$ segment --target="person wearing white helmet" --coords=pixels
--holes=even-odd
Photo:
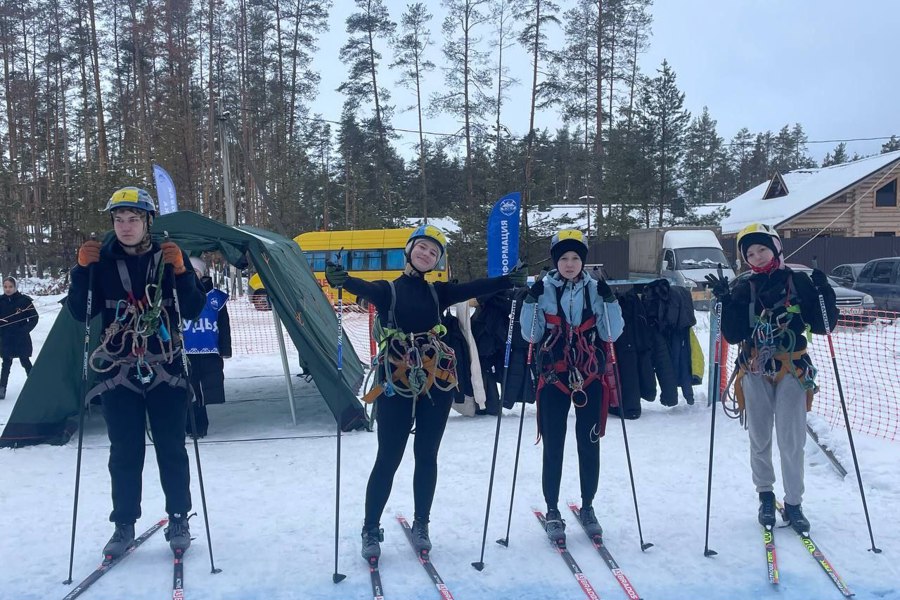
[[[156,212],[152,196],[145,190],[133,186],[115,190],[103,210],[109,213],[115,234],[104,243],[94,240],[85,241],[78,250],[77,263],[71,272],[67,307],[74,318],[80,321],[101,314],[103,326],[100,345],[91,354],[89,364],[98,381],[83,401],[100,396],[110,444],[109,467],[113,509],[109,517],[116,527],[103,552],[108,561],[125,553],[134,542],[134,524],[141,515],[142,472],[145,453],[145,429],[149,421],[169,520],[165,536],[174,552],[187,550],[191,542],[187,518],[191,507],[189,462],[183,439],[188,405],[186,397],[187,383],[179,354],[184,350],[178,331],[174,293],[178,294],[182,318],[194,319],[204,306],[204,292],[193,270],[186,269],[189,259],[178,245],[168,240],[160,244],[151,240],[150,229]],[[88,288],[92,281],[91,315],[87,315]]]
[[[593,504],[599,485],[600,461],[599,438],[604,436],[609,400],[603,393],[602,376],[605,371],[605,344],[617,340],[624,328],[621,307],[604,279],[594,279],[583,271],[589,248],[581,231],[563,228],[552,237],[550,251],[555,268],[529,288],[520,318],[521,334],[526,340],[534,343],[539,374],[537,389],[538,435],[543,438],[542,490],[547,507],[545,526],[548,537],[557,544],[565,543],[565,523],[558,508],[567,422],[570,406],[575,405],[577,447],[582,504],[579,515],[585,529],[591,537],[603,535]]]
[[[332,288],[343,288],[376,306],[379,317],[379,353],[374,367],[378,375],[377,385],[366,397],[366,401],[374,401],[377,426],[378,450],[367,486],[361,552],[364,559],[371,562],[378,560],[383,533],[380,520],[391,491],[394,476],[401,462],[411,430],[415,427],[413,484],[415,511],[412,527],[415,546],[420,553],[430,552],[429,521],[437,480],[437,455],[452,404],[452,390],[456,385],[456,369],[454,352],[441,338],[444,331],[440,316],[450,305],[526,282],[526,270],[520,268],[505,276],[477,280],[462,284],[449,282],[428,283],[423,276],[435,268],[445,253],[447,241],[443,231],[431,225],[422,225],[410,235],[405,250],[407,263],[404,274],[392,281],[381,280],[370,282],[350,276],[341,265],[330,261],[326,266],[326,279]]]
[[[202,438],[208,434],[209,424],[207,405],[225,403],[224,378],[224,359],[232,356],[232,345],[229,314],[227,309],[228,293],[214,288],[212,279],[208,274],[207,264],[199,257],[191,257],[190,262],[206,293],[206,304],[197,319],[185,319],[183,323],[185,342],[185,350],[189,356],[191,386],[194,398],[192,403],[196,432],[192,431],[192,424],[189,418],[186,427],[186,433]]]
[[[738,233],[736,241],[742,258],[753,274],[730,287],[727,277],[707,276],[713,293],[721,303],[722,316],[721,331],[726,342],[740,345],[734,391],[738,410],[748,429],[752,478],[759,496],[758,522],[768,530],[776,525],[775,473],[772,460],[773,425],[776,431],[781,463],[785,520],[799,533],[808,533],[810,525],[801,508],[804,491],[804,447],[806,439],[806,416],[816,391],[816,370],[808,354],[806,333],[827,334],[819,298],[824,300],[829,325],[834,328],[838,315],[834,292],[822,271],[814,269],[811,277],[803,273],[793,271],[785,265],[781,240],[776,230],[767,224],[753,223]]]

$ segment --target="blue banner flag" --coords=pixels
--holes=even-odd
[[[495,204],[489,217],[487,230],[488,276],[493,277],[507,274],[515,267],[518,261],[519,247],[519,227],[521,204],[521,193],[513,192],[499,199]]]
[[[176,193],[174,184],[169,174],[160,165],[154,164],[153,169],[157,191],[158,207],[159,214],[162,215],[177,211],[178,209]]]

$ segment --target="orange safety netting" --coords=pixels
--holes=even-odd
[[[852,430],[894,441],[900,440],[900,348],[900,313],[856,308],[842,308],[838,323],[831,336],[844,397]],[[817,380],[820,390],[815,396],[812,411],[825,418],[831,427],[844,426],[844,419],[828,339],[824,336],[814,335],[808,351],[818,371]],[[737,355],[737,346],[729,346],[726,366],[729,378]]]
[[[277,354],[280,350],[273,313],[266,302],[257,307],[253,305],[248,296],[243,296],[229,301],[227,305],[229,313],[231,329],[233,354],[237,356],[245,354]],[[368,365],[372,355],[370,336],[372,317],[369,310],[363,309],[355,304],[345,304],[343,310],[344,342],[352,344],[360,360]],[[298,355],[297,349],[283,328],[286,347],[289,354]],[[274,368],[281,369],[280,362],[275,362]]]

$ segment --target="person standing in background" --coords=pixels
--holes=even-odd
[[[190,262],[206,293],[206,303],[201,313],[196,319],[184,321],[183,326],[185,341],[185,351],[189,355],[190,369],[190,380],[194,398],[192,405],[197,429],[197,437],[205,437],[208,433],[209,422],[206,405],[211,404],[220,404],[225,402],[224,382],[224,358],[230,358],[232,354],[230,320],[226,304],[229,297],[227,293],[214,288],[206,263],[198,257],[191,257]],[[189,418],[186,424],[186,434],[192,435],[191,422]]]
[[[33,349],[30,333],[38,323],[39,317],[34,307],[32,298],[19,292],[15,278],[9,276],[3,279],[3,294],[0,298],[0,357],[2,357],[2,372],[0,372],[0,400],[5,399],[7,385],[14,357],[18,359],[28,375],[32,366],[30,359]]]

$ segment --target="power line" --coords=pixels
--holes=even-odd
[[[826,139],[820,140],[806,140],[803,145],[875,141],[887,141],[900,137],[900,133],[882,136]],[[465,134],[461,132],[452,133],[423,130],[421,134],[430,136],[464,138]],[[327,123],[341,126],[341,121],[319,117],[304,116],[298,119],[303,121]],[[392,126],[383,126],[383,130],[401,133],[419,134],[419,130]],[[746,142],[723,142],[723,146],[751,146],[756,144],[755,135],[753,140]],[[586,145],[583,140],[571,139],[568,143],[580,145]],[[510,135],[507,139],[519,139],[524,140],[526,136],[516,136]],[[243,108],[244,112],[257,112],[249,108]],[[489,128],[495,128],[494,124]]]

